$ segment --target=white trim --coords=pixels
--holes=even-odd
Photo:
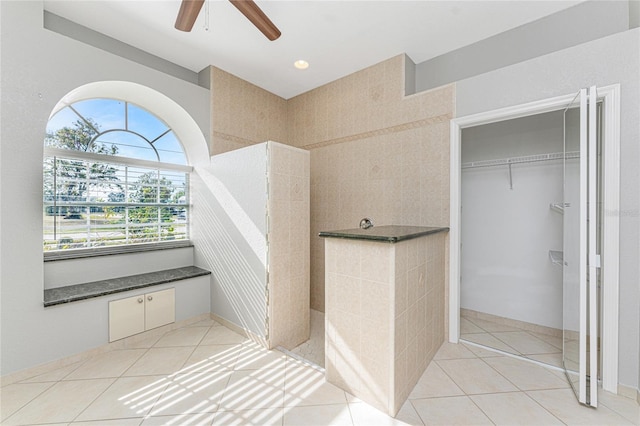
[[[620,196],[620,84],[598,88],[599,96],[603,101],[603,165],[603,200],[604,206],[602,252],[602,269],[601,273],[602,291],[602,319],[601,323],[602,337],[602,385],[604,390],[616,393],[618,388],[619,312],[619,248]]]
[[[465,124],[463,119],[453,119],[450,123],[450,223],[449,235],[450,241],[449,248],[450,252],[449,257],[449,339],[450,343],[458,343],[460,332],[459,324],[460,312],[460,263],[461,241],[460,237],[461,221],[460,206],[461,208],[461,129],[473,124]]]
[[[617,394],[618,370],[618,328],[619,244],[619,192],[620,178],[619,174],[620,154],[620,85],[616,84],[598,89],[599,99],[603,100],[604,108],[603,112],[604,122],[603,143],[605,160],[603,166],[604,204],[605,214],[603,220],[604,237],[602,242],[603,250],[603,273],[602,282],[607,284],[602,286],[602,379],[603,389]],[[460,230],[461,160],[460,153],[461,131],[464,128],[562,109],[576,97],[574,93],[548,99],[452,119],[450,123],[450,232],[449,335],[449,342],[458,343],[459,337],[460,265]]]
[[[597,229],[597,139],[596,133],[597,129],[597,91],[595,86],[590,86],[589,93],[588,124],[589,128],[588,135],[588,209],[588,257],[588,305],[589,351],[589,375],[591,379],[589,386],[589,405],[597,408],[598,362],[598,328],[597,305],[598,301],[597,294],[597,282],[599,263],[598,254],[596,249]]]
[[[99,162],[123,165],[132,165],[154,169],[179,171],[189,173],[193,171],[193,166],[170,163],[138,159],[127,157],[112,155],[101,154],[50,147],[44,147],[44,157],[58,157],[68,159],[74,159],[87,160]]]
[[[579,281],[578,285],[579,291],[579,375],[579,381],[578,398],[580,403],[587,404],[586,395],[586,379],[587,371],[586,367],[587,337],[587,176],[588,161],[587,148],[587,94],[586,89],[580,89],[580,129],[579,134],[581,158],[580,157],[579,180],[580,182],[579,191]]]
[[[137,83],[125,81],[99,81],[86,84],[75,89],[66,94],[52,110],[50,117],[65,106],[81,100],[104,97],[126,101],[141,107],[160,118],[172,129],[181,143],[190,165],[195,166],[207,166],[210,162],[210,156],[207,142],[199,126],[185,109],[166,95],[155,90]]]

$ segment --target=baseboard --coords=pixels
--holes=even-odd
[[[237,333],[244,336],[267,349],[273,349],[269,344],[269,343],[264,337],[256,335],[256,334],[226,319],[216,314],[211,313],[210,318]]]
[[[640,404],[640,389],[636,389],[635,387],[618,384],[617,391],[618,391],[618,395],[635,400]]]
[[[76,363],[85,361],[91,358],[104,353],[120,349],[126,349],[136,345],[145,340],[158,335],[158,338],[169,331],[189,325],[210,318],[210,314],[206,313],[188,319],[176,322],[147,331],[82,352],[12,373],[0,377],[0,387],[23,381],[33,377],[48,373],[53,371]]]
[[[463,308],[460,308],[460,314],[462,317],[473,318],[489,321],[538,333],[556,337],[563,337],[563,330],[541,325],[504,317],[497,316],[495,315]]]

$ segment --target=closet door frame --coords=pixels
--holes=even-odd
[[[602,261],[603,265],[601,303],[602,309],[601,316],[602,386],[604,390],[614,393],[618,392],[618,339],[619,281],[619,205],[620,179],[619,175],[620,159],[620,84],[598,87],[598,101],[603,101],[603,122],[602,141],[604,161],[602,178],[604,211],[618,213],[604,215],[603,220]],[[575,96],[575,91],[566,95],[452,119],[450,123],[450,182],[449,307],[449,341],[456,344],[459,340],[460,284],[461,188],[461,132],[463,128],[486,124],[564,109]]]

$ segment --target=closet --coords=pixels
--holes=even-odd
[[[528,358],[558,367],[562,367],[563,293],[563,166],[565,131],[573,133],[574,112],[569,112],[567,121],[562,111],[562,110],[462,129],[461,149],[461,233],[460,336],[463,340]],[[567,148],[566,159],[578,159],[579,153]]]
[[[616,392],[618,378],[619,246],[619,189],[620,139],[619,135],[620,85],[583,88],[574,93],[451,120],[451,147],[452,176],[452,223],[460,226],[451,228],[451,278],[456,285],[450,287],[451,324],[450,339],[465,341],[474,351],[477,346],[559,367],[564,370],[579,403],[593,407],[598,407],[598,382],[608,391]]]

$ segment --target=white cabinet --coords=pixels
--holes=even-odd
[[[145,329],[147,330],[171,323],[175,322],[175,289],[169,289],[147,294],[145,296]]]
[[[175,321],[175,289],[171,288],[165,290],[149,293],[109,302],[109,340],[110,342],[124,338],[135,334],[171,323]]]
[[[116,340],[145,331],[145,310],[144,295],[141,295],[119,300],[109,302],[109,342]]]

